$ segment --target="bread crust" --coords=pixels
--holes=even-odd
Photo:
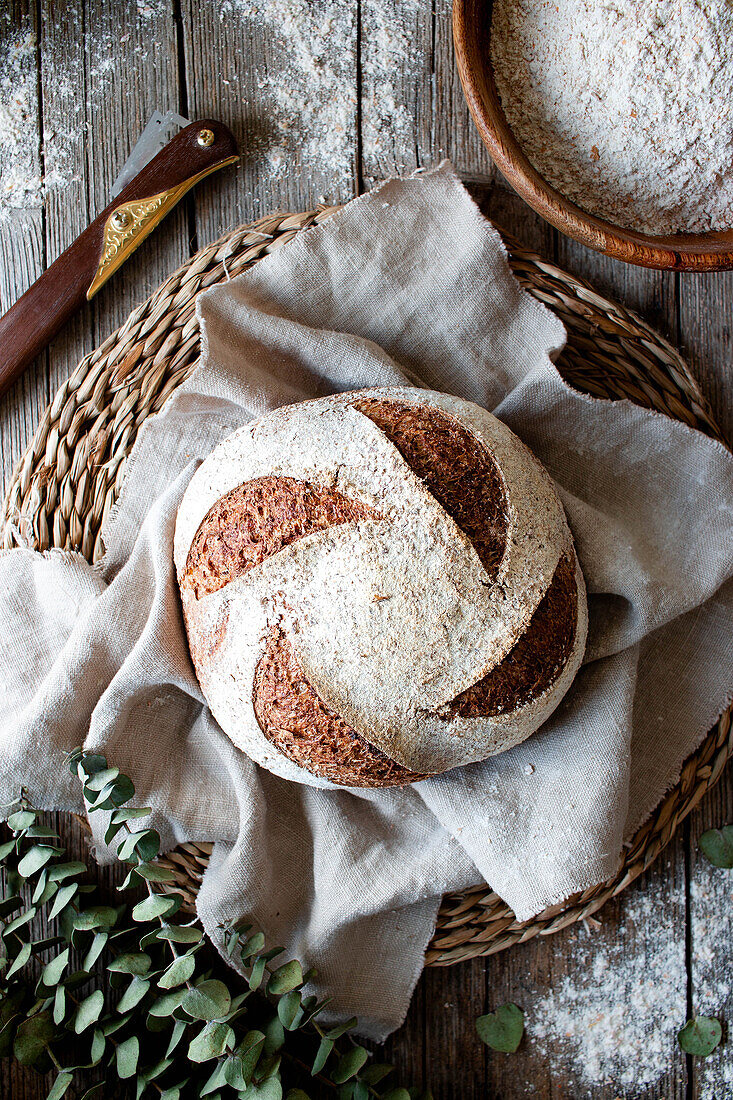
[[[284,409],[246,427],[219,447],[195,474],[179,511],[175,542],[176,563],[192,654],[202,687],[216,717],[235,742],[272,771],[318,785],[387,786],[411,781],[487,756],[529,736],[559,703],[582,658],[587,626],[585,590],[564,514],[547,474],[515,436],[487,412],[458,399],[419,390],[391,389],[340,395]],[[385,714],[378,713],[380,683],[368,673],[396,660],[398,677],[383,674]],[[330,580],[334,593],[333,639],[322,621]],[[396,641],[427,647],[427,653],[394,654]],[[390,612],[393,599],[405,616],[402,632]],[[359,645],[372,650],[357,657]]]

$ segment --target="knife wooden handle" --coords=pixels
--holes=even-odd
[[[46,346],[65,323],[98,289],[195,183],[217,169],[238,159],[236,143],[230,131],[221,122],[205,119],[185,127],[155,156],[0,319],[0,396],[4,393]]]

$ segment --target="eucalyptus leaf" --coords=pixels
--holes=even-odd
[[[66,1012],[66,991],[63,985],[59,985],[56,989],[53,1008],[53,1021],[58,1026],[63,1022]]]
[[[8,970],[5,978],[8,979],[21,970],[26,965],[30,958],[32,953],[32,943],[24,943],[20,949],[12,964]]]
[[[244,960],[260,953],[265,946],[265,938],[262,932],[257,932],[252,935],[243,945],[241,949],[241,955]]]
[[[166,989],[170,989],[183,984],[189,980],[195,971],[196,963],[195,958],[191,955],[184,955],[175,959],[160,977],[158,981],[158,987]]]
[[[219,1089],[226,1086],[225,1073],[225,1062],[221,1062],[215,1066],[213,1071],[201,1089],[200,1094],[201,1097],[212,1096]]]
[[[108,767],[99,770],[92,774],[84,785],[85,795],[88,790],[96,793],[100,792],[117,778],[120,773],[118,768],[114,767]]]
[[[285,1100],[310,1100],[310,1097],[302,1089],[296,1088],[294,1089],[290,1089],[286,1095]]]
[[[353,1047],[344,1054],[339,1061],[332,1075],[334,1083],[341,1084],[347,1081],[356,1074],[364,1065],[368,1059],[368,1053],[365,1048],[357,1045]]]
[[[151,1016],[158,1017],[166,1017],[172,1015],[181,1005],[184,995],[188,991],[184,989],[177,989],[160,997],[152,1004],[148,1010]]]
[[[334,1041],[326,1037],[323,1037],[318,1048],[311,1071],[311,1075],[315,1076],[322,1071],[330,1055],[334,1048]]]
[[[173,1029],[165,1057],[169,1058],[178,1046],[184,1035],[188,1026],[186,1022],[182,1020],[176,1020]]]
[[[151,894],[132,909],[132,919],[138,922],[147,922],[171,914],[179,908],[181,903],[181,896],[166,896],[158,894]]]
[[[271,995],[281,995],[289,992],[301,986],[303,981],[303,974],[301,964],[295,959],[275,969],[268,982],[267,989]]]
[[[114,824],[122,824],[128,821],[149,817],[152,812],[152,807],[142,807],[138,808],[133,808],[119,809],[114,811],[111,816],[111,822]]]
[[[408,1090],[400,1087],[397,1087],[384,1094],[383,1100],[412,1100]]]
[[[92,1063],[96,1064],[100,1061],[104,1054],[106,1046],[106,1038],[104,1034],[99,1028],[95,1028],[93,1035],[90,1054]]]
[[[704,854],[711,863],[718,868],[729,869],[733,868],[733,825],[728,825],[718,829],[709,830],[702,834],[699,840],[699,845]]]
[[[21,1065],[33,1065],[45,1054],[46,1048],[55,1034],[55,1027],[51,1014],[45,1011],[23,1020],[17,1028],[13,1045],[14,1056]]]
[[[92,943],[82,961],[82,968],[87,971],[91,971],[96,962],[99,958],[109,939],[109,935],[105,930],[95,933]]]
[[[3,937],[7,937],[11,933],[31,922],[36,915],[37,911],[35,907],[31,906],[20,914],[7,924],[3,932]]]
[[[49,862],[55,853],[55,847],[44,845],[34,845],[27,851],[18,864],[18,871],[24,878],[28,878],[32,876]]]
[[[284,1028],[290,1031],[297,1029],[299,1023],[303,1016],[303,1012],[301,1006],[301,998],[298,990],[294,990],[280,997],[277,1007],[278,1016]]]
[[[100,754],[87,753],[83,750],[78,750],[78,756],[76,756],[76,765],[74,770],[83,775],[90,777],[102,771],[107,769],[107,758]],[[74,760],[74,753],[70,758]]]
[[[57,1076],[54,1084],[48,1094],[46,1100],[60,1100],[64,1096],[73,1080],[73,1074],[62,1070]]]
[[[134,976],[116,1007],[117,1012],[124,1014],[137,1006],[144,997],[150,988],[151,982],[139,976]]]
[[[225,1023],[217,1022],[209,1022],[204,1027],[194,1038],[188,1046],[188,1060],[199,1063],[221,1056],[228,1049],[233,1048],[235,1037],[233,1029]]]
[[[82,1033],[86,1028],[97,1022],[104,1008],[104,993],[100,990],[95,990],[82,1001],[77,1009],[74,1020],[74,1030],[77,1035]]]
[[[140,1046],[138,1037],[133,1035],[122,1042],[116,1049],[116,1065],[118,1077],[123,1080],[128,1079],[135,1075],[139,1058]]]
[[[138,952],[134,953],[125,953],[118,956],[107,964],[107,969],[112,972],[142,976],[146,974],[151,968],[152,962],[150,955],[144,952]]]
[[[325,1032],[326,1037],[335,1040],[339,1038],[351,1030],[357,1025],[358,1021],[356,1017],[353,1017],[341,1024],[336,1025]]]
[[[247,1100],[282,1100],[283,1094],[282,1085],[278,1078],[273,1077],[259,1083],[252,1082],[248,1087],[246,1094]]]
[[[65,878],[80,875],[88,869],[84,863],[77,861],[71,861],[69,862],[56,864],[48,870],[48,877],[50,881],[61,881]]]
[[[524,1017],[520,1008],[512,1003],[501,1006],[494,1012],[478,1018],[475,1025],[480,1039],[490,1048],[503,1053],[514,1053],[518,1048],[521,1041],[524,1029]]]
[[[148,1081],[152,1081],[163,1074],[173,1063],[172,1059],[167,1057],[162,1059],[148,1070],[145,1070],[145,1079]]]
[[[176,876],[170,869],[151,862],[143,862],[136,866],[135,871],[138,875],[150,882],[172,882],[176,881]]]
[[[367,1085],[373,1086],[381,1082],[387,1076],[394,1071],[394,1066],[386,1063],[373,1063],[362,1072],[361,1077]]]
[[[70,948],[68,947],[52,960],[47,963],[42,972],[42,981],[45,986],[51,988],[57,985],[68,963],[70,955]]]
[[[164,925],[157,934],[157,938],[177,943],[181,943],[194,944],[200,942],[203,936],[202,930],[194,926],[178,925]]]
[[[231,1004],[231,997],[228,989],[224,983],[216,979],[211,979],[202,982],[185,992],[181,1005],[185,1012],[194,1018],[208,1021],[220,1019],[228,1014]]]
[[[273,1016],[265,1029],[265,1036],[264,1053],[268,1055],[276,1052],[281,1049],[285,1041],[285,1032],[282,1024],[278,1016]]]
[[[265,1039],[264,1033],[258,1030],[251,1030],[245,1036],[233,1054],[225,1064],[225,1080],[234,1088],[245,1089],[251,1081],[264,1047]]]
[[[73,928],[77,931],[91,931],[96,929],[113,927],[117,920],[118,913],[116,909],[110,906],[100,905],[81,911],[74,916],[72,922]]]
[[[27,810],[19,810],[10,815],[7,819],[7,825],[15,832],[21,832],[31,827],[36,822],[36,815],[33,811]]]
[[[16,847],[17,840],[13,839],[0,844],[0,861],[4,861]]]
[[[53,905],[48,915],[48,921],[52,920],[56,918],[66,906],[70,904],[78,891],[78,884],[74,883],[70,883],[58,889]]]
[[[40,838],[60,840],[59,834],[52,828],[45,826],[34,825],[26,830],[26,837],[30,839],[36,839]]]
[[[707,1057],[716,1049],[722,1039],[722,1027],[720,1021],[714,1018],[698,1016],[688,1021],[678,1034],[678,1041],[681,1048],[684,1052],[694,1056]]]

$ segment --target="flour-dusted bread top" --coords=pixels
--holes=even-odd
[[[490,413],[462,400],[429,391],[392,388],[339,395],[283,408],[243,427],[218,446],[194,475],[178,511],[174,551],[191,653],[204,694],[223,729],[250,756],[279,775],[321,785],[377,786],[408,782],[498,753],[530,735],[554,710],[580,665],[588,626],[584,587],[564,513],[549,476],[519,439]]]

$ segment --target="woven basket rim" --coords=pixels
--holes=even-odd
[[[273,214],[232,230],[194,255],[166,279],[100,346],[84,357],[51,401],[11,478],[3,506],[2,546],[77,549],[92,562],[103,556],[100,529],[119,492],[128,455],[145,418],[157,412],[198,361],[199,334],[194,305],[198,292],[241,272],[303,231],[337,213],[339,206],[298,213]],[[557,361],[566,380],[598,397],[625,397],[684,421],[728,445],[691,371],[678,352],[649,325],[625,307],[602,296],[588,284],[526,249],[502,230],[513,271],[524,288],[559,314],[569,332],[568,346]],[[681,822],[719,778],[733,747],[730,708],[686,761],[679,780],[638,831],[624,852],[617,875],[524,922],[517,922],[510,908],[486,885],[444,897],[435,933],[426,955],[426,965],[446,965],[480,955],[489,955],[538,935],[547,935],[595,913],[609,898],[619,893],[656,859]],[[191,910],[212,846],[188,842],[162,858],[177,876],[171,888],[182,894]]]

